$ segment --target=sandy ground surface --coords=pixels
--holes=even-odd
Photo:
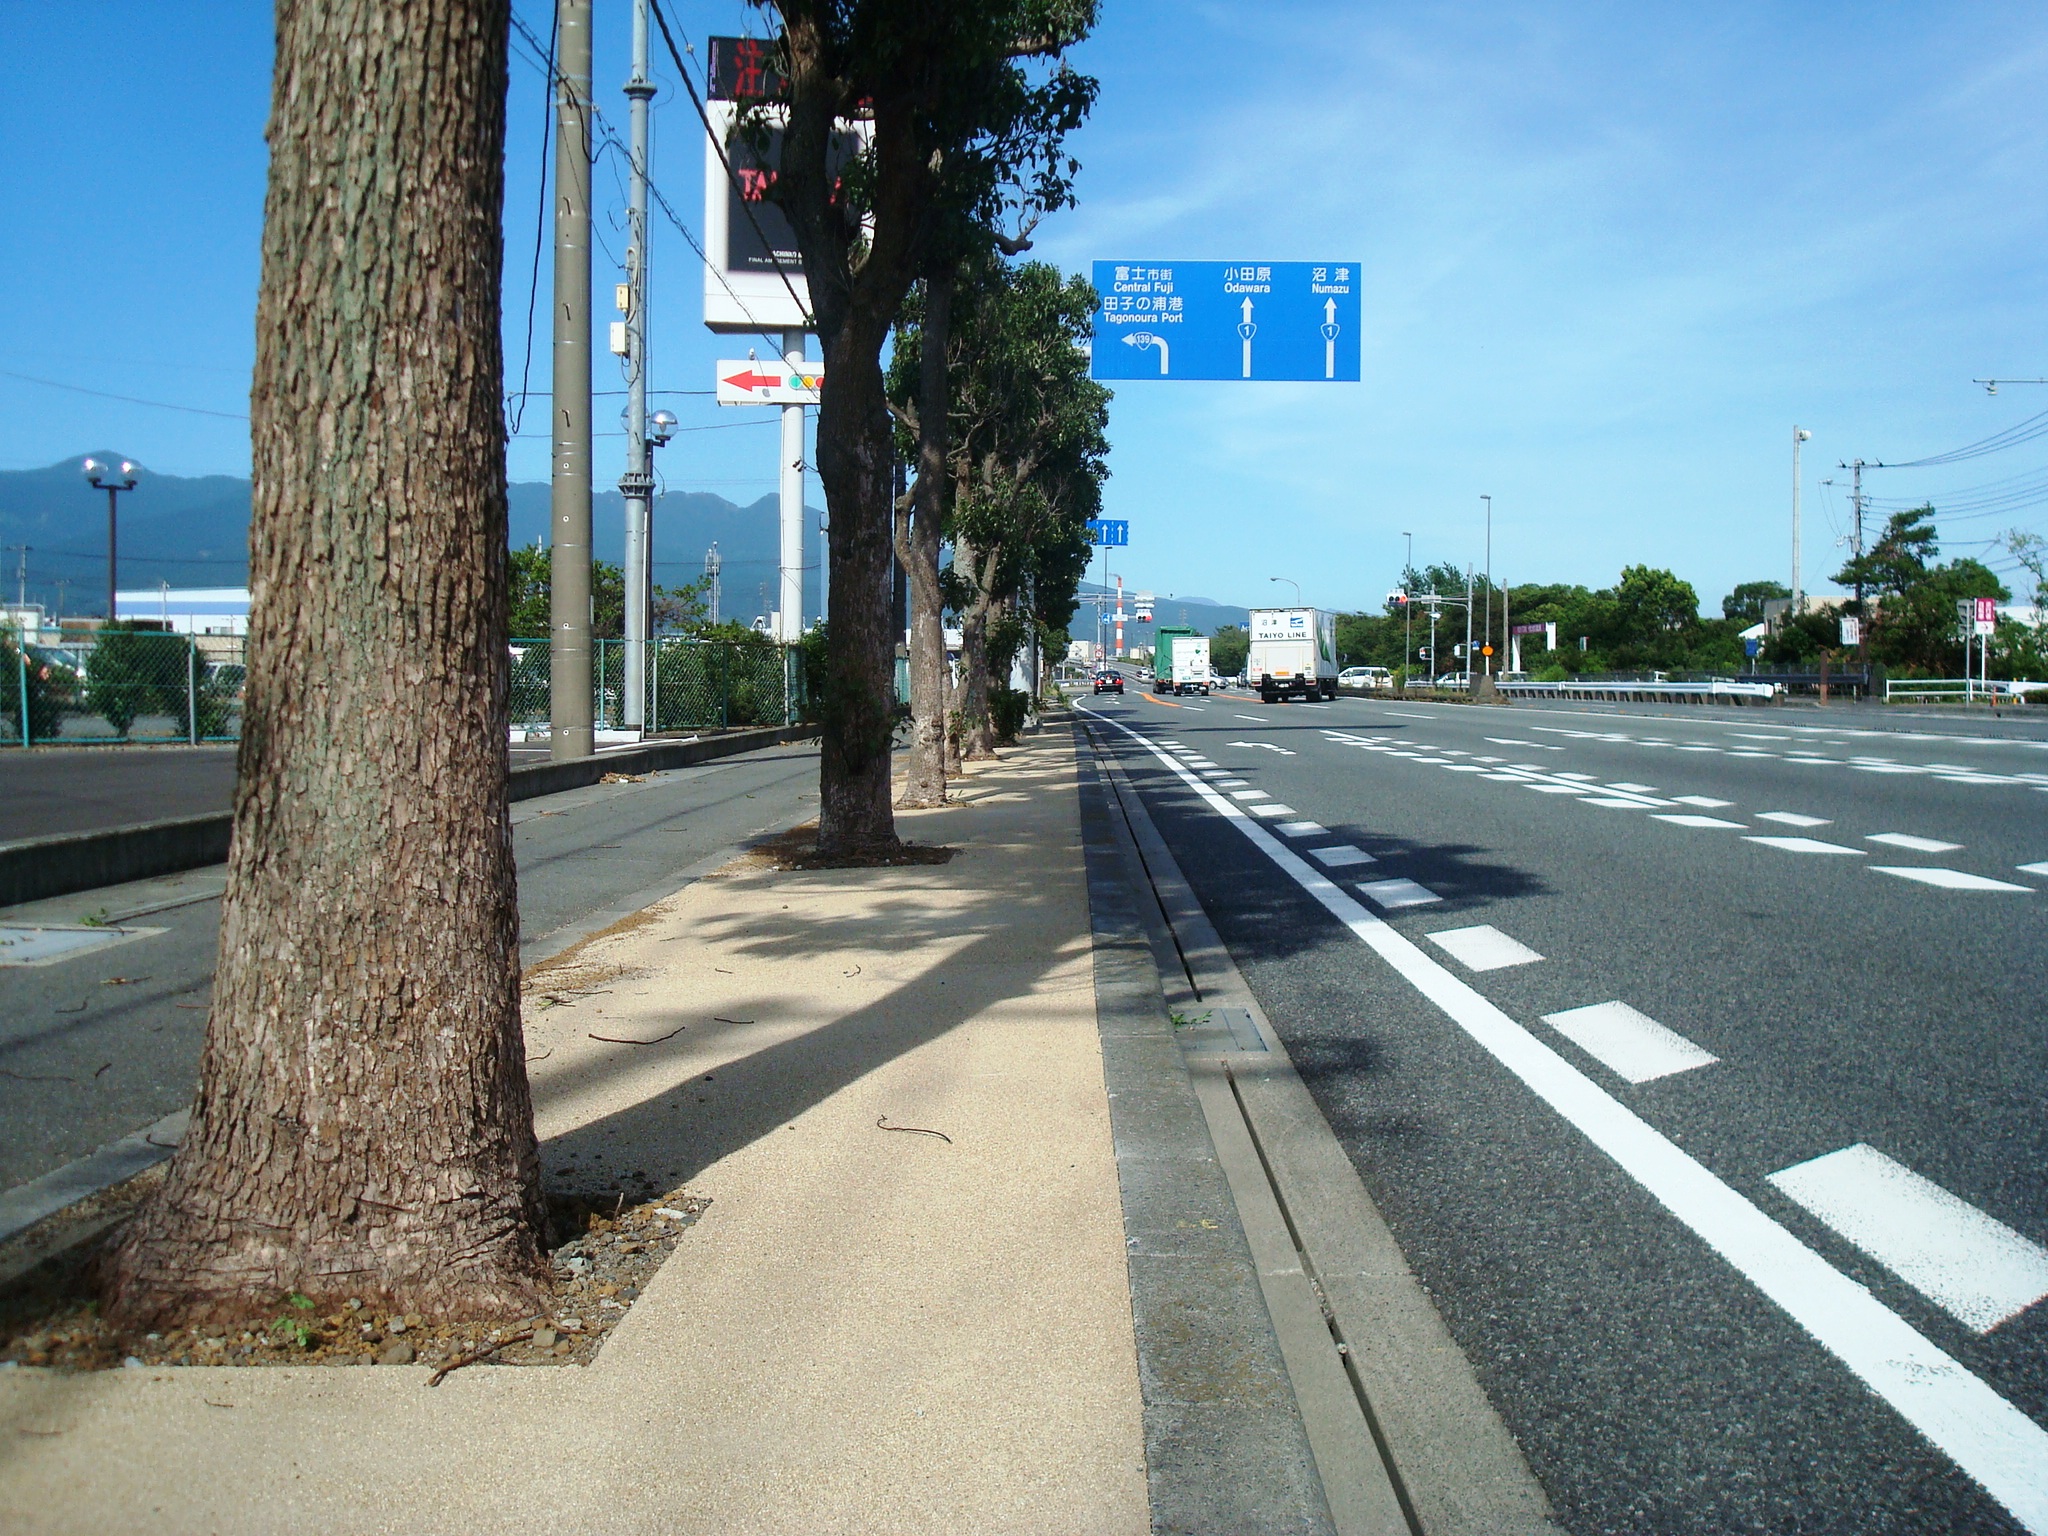
[[[840,1532],[1144,1532],[1148,1523],[1143,1445],[1119,1202],[1095,1022],[1087,909],[1069,745],[1047,739],[975,774],[955,808],[903,816],[904,835],[961,850],[946,866],[780,873],[756,865],[706,880],[553,962],[529,987],[528,1040],[549,1180],[572,1188],[632,1175],[712,1202],[590,1367],[469,1367],[430,1390],[423,1368],[153,1369],[66,1376],[26,1369],[0,1373],[0,1530],[30,1532]]]

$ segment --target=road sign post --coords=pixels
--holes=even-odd
[[[1098,379],[1150,379],[1355,382],[1361,378],[1359,268],[1357,263],[1171,261],[1167,262],[1095,262],[1092,276],[1101,299],[1094,321],[1091,375]]]

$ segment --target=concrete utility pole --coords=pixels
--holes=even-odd
[[[34,548],[23,543],[8,547],[18,554],[17,575],[17,608],[25,610],[26,606],[25,590],[26,574],[26,555]]]
[[[804,406],[788,403],[782,407],[781,436],[779,590],[776,638],[784,643],[795,643],[802,634],[804,517],[803,488]],[[782,341],[785,361],[794,369],[804,362],[804,333],[800,330],[784,331]]]
[[[557,90],[555,244],[552,394],[552,484],[550,756],[555,761],[588,757],[594,749],[591,650],[592,609],[591,282],[590,220],[592,77],[592,0],[557,0],[560,70]]]
[[[1466,613],[1466,638],[1464,652],[1465,665],[1464,669],[1469,687],[1472,673],[1471,662],[1474,658],[1473,647],[1473,606],[1470,601],[1473,587],[1473,577],[1471,568],[1468,563],[1467,592],[1465,603]]]
[[[1412,552],[1412,532],[1404,531],[1403,536],[1407,543],[1407,552],[1401,584],[1401,588],[1406,599],[1403,603],[1404,623],[1404,665],[1402,682],[1405,688],[1412,666],[1412,626],[1413,594],[1409,589],[1413,571]]]
[[[1491,496],[1483,493],[1480,498],[1486,505],[1485,560],[1485,575],[1487,603],[1485,613],[1485,635],[1482,645],[1490,650],[1492,643],[1491,618],[1491,598],[1493,588],[1491,578]],[[1485,656],[1485,673],[1490,676],[1492,672],[1492,655]]]
[[[648,285],[647,222],[649,155],[649,103],[656,90],[648,76],[648,0],[633,0],[632,72],[624,90],[629,99],[631,165],[629,191],[626,301],[627,463],[619,484],[625,504],[623,727],[639,731],[645,722],[647,644],[650,637],[652,476],[651,453],[647,437],[647,313]]]
[[[713,627],[721,623],[722,559],[715,540],[707,552],[704,565],[705,574],[709,582],[709,622]]]
[[[1864,498],[1861,489],[1861,477],[1866,461],[1858,460],[1837,466],[1852,469],[1852,506],[1853,512],[1852,557],[1859,564],[1858,579],[1853,590],[1860,615],[1864,596],[1864,585],[1861,579],[1860,563],[1864,552]]]
[[[1793,433],[1793,459],[1791,547],[1791,613],[1795,618],[1800,614],[1803,594],[1802,583],[1801,483],[1801,445],[1812,436],[1811,432],[1794,424]]]

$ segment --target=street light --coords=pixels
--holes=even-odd
[[[1301,591],[1299,583],[1290,578],[1278,577],[1269,577],[1269,581],[1275,583],[1284,582],[1295,588],[1295,603],[1297,607],[1302,606]]]
[[[117,498],[119,493],[136,489],[139,465],[124,459],[115,466],[91,457],[82,462],[81,470],[90,486],[106,491],[108,500],[107,621],[110,626],[116,620],[117,554]]]

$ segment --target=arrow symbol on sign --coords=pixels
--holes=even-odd
[[[1335,374],[1335,342],[1341,328],[1336,321],[1336,306],[1334,297],[1326,299],[1326,319],[1320,331],[1326,342],[1326,379],[1333,379]]]
[[[1258,328],[1253,322],[1253,302],[1247,295],[1242,302],[1241,310],[1243,318],[1237,329],[1242,341],[1242,376],[1248,379],[1252,377],[1252,340]]]
[[[1169,369],[1169,346],[1165,339],[1148,332],[1141,331],[1125,335],[1122,339],[1125,345],[1133,345],[1142,351],[1156,348],[1160,354],[1160,375],[1167,376]]]
[[[725,377],[720,381],[745,390],[767,389],[780,385],[783,381],[781,375],[764,375],[746,371],[735,375]]]

